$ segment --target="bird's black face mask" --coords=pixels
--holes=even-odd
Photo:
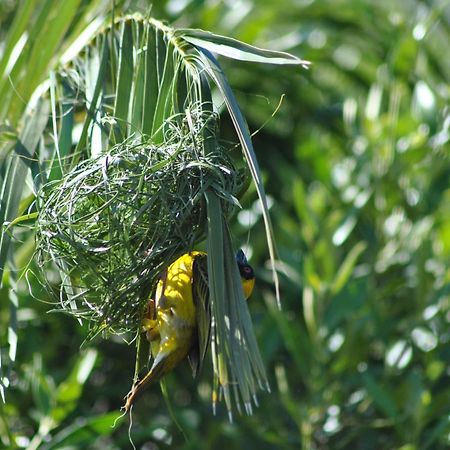
[[[248,262],[246,257],[242,249],[239,249],[236,254],[236,259],[241,277],[246,280],[254,279],[255,275],[253,269]]]

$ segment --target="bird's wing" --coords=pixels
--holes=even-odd
[[[189,360],[193,373],[194,377],[199,373],[206,355],[209,343],[211,324],[211,313],[209,297],[209,293],[207,271],[207,260],[206,254],[200,254],[195,257],[193,265],[193,276],[192,289],[194,304],[196,309],[197,329],[197,338],[189,354]]]

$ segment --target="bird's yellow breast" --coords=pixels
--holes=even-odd
[[[255,278],[252,278],[247,280],[243,278],[241,280],[243,288],[244,295],[247,300],[250,296],[253,290],[255,283]]]
[[[157,284],[156,294],[157,308],[161,317],[158,318],[164,321],[165,315],[173,315],[174,322],[180,322],[179,325],[193,326],[196,321],[195,307],[193,299],[192,290],[193,267],[195,258],[202,253],[197,251],[185,254],[172,263],[168,268],[166,276]]]

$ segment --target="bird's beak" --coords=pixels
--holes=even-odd
[[[236,254],[236,260],[238,264],[244,265],[248,264],[247,258],[246,257],[242,249],[239,249]]]

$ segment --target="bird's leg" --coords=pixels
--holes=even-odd
[[[160,278],[162,282],[162,288],[158,299],[158,288],[156,292],[157,299],[150,298],[148,302],[147,308],[147,312],[145,316],[142,321],[142,332],[146,332],[147,340],[151,343],[155,341],[160,339],[159,327],[158,318],[158,312],[161,308],[161,297],[164,297],[164,293],[167,281],[167,268],[161,273]]]
[[[151,342],[159,338],[159,333],[156,307],[154,299],[150,299],[148,303],[148,308],[146,316],[142,319],[142,331],[146,333],[147,341]]]
[[[165,294],[167,282],[167,268],[166,270],[162,272],[161,277],[162,286],[161,287],[160,294],[155,305],[158,311],[165,311],[169,310],[174,306],[170,299]]]

